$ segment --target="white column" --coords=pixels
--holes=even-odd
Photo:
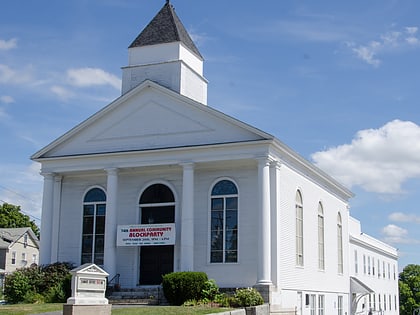
[[[274,284],[275,285],[279,286],[279,272],[278,274],[279,266],[279,247],[281,234],[280,215],[281,217],[280,208],[280,175],[281,163],[278,161],[273,161],[270,166],[270,184],[271,182],[270,194],[271,202],[270,200],[271,216],[271,260],[271,278]]]
[[[41,173],[42,176],[44,176],[43,193],[42,210],[41,222],[40,245],[40,251],[39,264],[47,264],[51,263],[51,247],[52,235],[53,213],[53,207],[54,185],[54,173]]]
[[[116,244],[117,222],[117,210],[118,202],[117,204],[118,184],[118,168],[109,168],[111,169],[106,169],[107,175],[106,219],[105,220],[105,233],[104,256],[104,268],[109,274],[110,278],[114,277],[117,273],[116,262],[117,251]]]
[[[54,176],[53,201],[53,214],[52,219],[51,254],[51,260],[50,258],[51,263],[57,262],[58,260],[59,235],[60,227],[61,203],[61,194],[62,180],[62,176]]]
[[[186,163],[182,164],[183,168],[183,187],[182,200],[181,221],[180,262],[180,271],[193,271],[194,265],[194,163]]]
[[[272,284],[271,277],[271,243],[270,210],[270,175],[269,177],[270,169],[270,160],[268,157],[258,158],[258,182],[259,204],[260,211],[259,212],[258,241],[258,266],[257,285],[268,285]]]

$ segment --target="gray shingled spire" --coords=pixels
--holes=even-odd
[[[176,14],[174,9],[169,0],[166,0],[166,3],[153,19],[144,29],[131,44],[129,48],[173,42],[182,42],[185,46],[202,59],[203,59],[200,53],[180,20]]]

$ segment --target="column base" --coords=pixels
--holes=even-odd
[[[272,299],[271,294],[273,290],[274,286],[273,285],[270,280],[270,282],[266,284],[258,283],[252,287],[255,289],[260,293],[263,298],[264,302],[270,304]]]

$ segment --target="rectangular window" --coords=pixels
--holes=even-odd
[[[11,254],[11,264],[14,265],[16,264],[16,252],[13,251]]]
[[[383,261],[383,270],[382,271],[384,280],[386,277],[386,268],[385,261]]]
[[[371,273],[371,258],[372,257],[368,256],[368,275],[372,274]]]
[[[363,266],[364,274],[368,273],[367,272],[366,263],[366,257],[367,256],[363,255]]]
[[[324,295],[319,295],[318,298],[318,315],[325,315],[325,309],[324,311],[325,305],[324,307],[325,303],[325,299]]]
[[[358,254],[356,249],[354,252],[354,262],[355,274],[358,274]]]
[[[375,276],[375,261],[373,257],[372,258],[372,275]]]
[[[338,315],[343,315],[343,296],[338,296],[338,306],[337,311],[338,309]]]
[[[22,261],[24,261],[25,263],[26,259],[26,253],[22,253],[22,257],[21,255],[22,259]]]
[[[37,256],[38,255],[34,254],[32,256],[32,262],[33,264],[37,264]]]
[[[225,196],[219,195],[216,197],[211,197],[211,246],[210,263],[234,263],[238,261],[238,196]]]
[[[303,261],[303,208],[302,206],[297,204],[296,207],[296,265],[301,266],[303,266],[304,262]]]
[[[388,279],[391,279],[391,268],[389,262],[388,265]]]
[[[318,215],[318,267],[321,271],[325,269],[325,261],[324,246],[325,248],[324,241],[324,218],[322,215]]]
[[[316,315],[316,296],[315,294],[311,294],[310,297],[310,315]]]
[[[378,272],[378,278],[382,277],[381,276],[380,267],[380,262],[378,258],[377,268],[378,266],[377,274]]]

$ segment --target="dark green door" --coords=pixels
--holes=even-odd
[[[140,260],[140,285],[158,285],[162,283],[162,276],[168,273],[173,272],[174,250],[174,245],[168,245],[166,246],[145,246],[141,247]]]

